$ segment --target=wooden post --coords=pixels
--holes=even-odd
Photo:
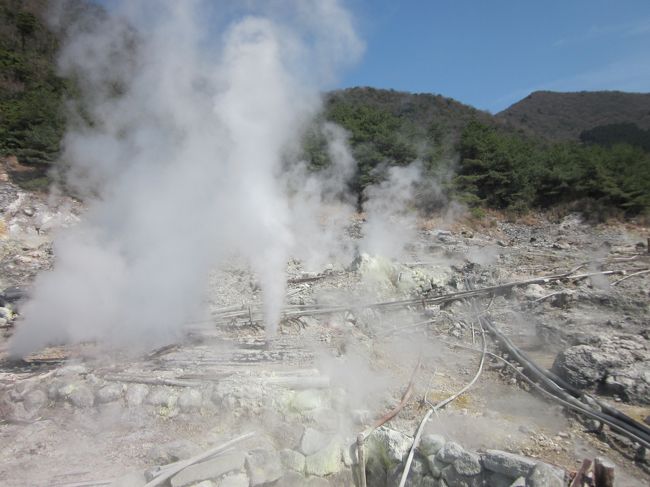
[[[570,487],[582,487],[583,485],[586,474],[589,470],[592,464],[592,461],[588,459],[584,459],[582,464],[579,470],[577,471],[576,475],[570,484]]]
[[[359,433],[356,440],[357,450],[358,463],[359,479],[359,487],[367,487],[367,482],[365,468],[366,465],[364,448],[365,438],[364,433]]]
[[[595,487],[614,487],[615,467],[609,460],[601,457],[596,457],[594,461],[594,483]]]

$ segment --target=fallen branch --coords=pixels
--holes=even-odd
[[[304,305],[287,307],[283,310],[282,318],[286,319],[304,316],[315,316],[367,309],[379,309],[384,310],[412,306],[437,305],[468,298],[487,296],[494,296],[514,288],[527,286],[533,284],[547,284],[553,282],[571,280],[579,280],[598,275],[614,275],[648,270],[646,268],[642,269],[599,271],[575,275],[575,272],[585,265],[581,264],[564,273],[539,277],[480,288],[450,293],[438,296],[425,296],[418,298],[343,306]],[[239,307],[234,310],[227,307],[223,313],[214,313],[212,322],[225,323],[235,320],[242,320],[248,323],[258,323],[263,322],[263,312],[260,305]]]
[[[632,277],[636,276],[650,272],[650,269],[646,269],[644,270],[638,271],[628,275],[612,283],[612,287],[623,281]]]
[[[49,484],[53,487],[96,487],[110,485],[114,482],[114,479],[108,479],[104,480],[67,483],[63,483]]]
[[[203,382],[187,380],[168,379],[160,378],[154,378],[130,376],[114,375],[103,375],[102,378],[107,381],[114,382],[139,383],[143,384],[163,386],[180,387],[200,387],[204,385]]]

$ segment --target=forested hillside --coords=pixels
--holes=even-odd
[[[348,130],[350,146],[359,166],[351,186],[363,204],[364,187],[382,180],[388,167],[420,161],[424,178],[435,179],[447,196],[477,208],[485,207],[518,211],[562,205],[577,208],[601,217],[614,214],[632,216],[650,213],[650,95],[614,92],[566,93],[536,92],[495,116],[441,95],[407,93],[365,87],[333,91],[324,95],[324,108],[319,121],[333,121]],[[44,19],[49,4],[47,0],[0,0],[0,156],[15,156],[20,163],[37,169],[21,178],[40,178],[46,169],[60,164],[61,141],[66,121],[65,100],[74,96],[74,83],[58,76],[55,59],[61,40],[49,30]],[[304,136],[304,155],[315,171],[329,163],[323,134],[313,126]],[[77,0],[74,8],[101,11],[96,5]]]
[[[23,164],[34,165],[52,164],[56,159],[65,124],[62,101],[67,82],[56,75],[55,58],[59,41],[47,28],[43,18],[47,5],[46,0],[0,0],[0,150],[4,154],[15,155]]]

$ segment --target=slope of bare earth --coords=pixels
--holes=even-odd
[[[650,266],[647,248],[648,229],[618,224],[589,226],[573,215],[555,223],[541,217],[525,224],[488,217],[482,224],[425,220],[402,262],[362,254],[354,263],[333,263],[319,272],[306,272],[299,261],[289,262],[286,313],[274,340],[267,342],[259,318],[261,293],[247,267],[236,262],[212,275],[205,321],[187,324],[184,337],[166,347],[139,354],[104,349],[101,344],[87,343],[47,349],[20,362],[6,361],[6,341],[20,321],[10,319],[3,325],[0,346],[0,484],[9,486],[96,485],[145,485],[145,470],[187,458],[252,430],[257,434],[237,444],[234,451],[172,477],[169,485],[354,485],[355,437],[398,403],[412,377],[412,392],[399,414],[367,440],[369,485],[398,485],[395,480],[416,429],[431,404],[453,395],[476,375],[484,336],[476,314],[489,314],[497,327],[540,365],[553,368],[567,380],[642,421],[650,412],[649,273],[632,274]],[[489,355],[474,387],[431,417],[424,430],[463,446],[430,456],[421,446],[413,466],[413,485],[474,485],[468,481],[496,485],[515,477],[491,471],[487,460],[493,449],[516,453],[575,473],[583,459],[606,456],[615,464],[619,485],[648,485],[647,454],[606,428],[597,435],[587,431],[594,427],[541,396],[501,361]],[[42,220],[73,223],[79,204],[63,199],[53,202],[6,184],[0,190],[4,209],[5,235],[0,242],[3,285],[28,285],[35,273],[51,265],[51,232]],[[562,274],[574,268],[574,277],[514,287],[461,300],[436,301],[431,298],[465,291],[467,278],[480,288],[541,276]],[[352,224],[349,238],[355,240],[363,231],[363,220]],[[446,458],[452,451],[462,451],[467,464]],[[487,350],[499,354],[497,346],[486,336]]]

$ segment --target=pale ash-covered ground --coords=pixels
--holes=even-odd
[[[264,329],[253,318],[262,293],[246,266],[235,261],[211,277],[205,318],[187,326],[185,336],[169,346],[144,353],[105,350],[100,344],[86,343],[48,349],[19,364],[5,360],[6,343],[19,320],[2,325],[0,483],[11,486],[63,485],[89,481],[106,482],[88,485],[143,485],[141,473],[150,467],[185,458],[250,430],[258,433],[241,446],[242,452],[302,450],[308,430],[335,439],[342,453],[361,430],[399,402],[419,358],[412,399],[388,427],[412,437],[428,406],[458,391],[476,372],[479,354],[452,346],[456,343],[480,350],[481,340],[473,306],[459,301],[439,307],[409,306],[388,312],[360,309],[283,320],[273,344],[266,344]],[[288,263],[288,309],[318,304],[349,306],[464,290],[466,276],[479,287],[561,273],[584,263],[583,272],[644,268],[650,263],[646,248],[647,228],[618,224],[589,226],[574,215],[552,222],[542,218],[523,224],[488,218],[482,223],[425,220],[401,263],[371,255],[306,272],[298,260]],[[587,389],[641,421],[650,414],[650,350],[649,319],[650,274],[644,273],[613,285],[623,275],[603,276],[520,288],[473,304],[489,311],[497,326],[539,363],[551,368],[558,353],[564,353],[565,372]],[[529,391],[527,386],[494,360],[489,360],[476,386],[433,417],[426,429],[474,451],[497,449],[522,454],[574,471],[585,457],[606,456],[616,464],[618,485],[646,485],[650,480],[643,465],[634,465],[625,444],[602,441],[573,416]],[[67,198],[52,199],[22,192],[9,183],[0,183],[4,228],[0,258],[2,286],[29,285],[35,274],[52,265],[52,229],[75,223],[82,206]],[[266,467],[267,482],[257,482],[247,462],[209,485],[292,485],[283,456],[282,472]],[[351,485],[350,460],[343,454],[325,474],[307,476],[304,485]],[[223,319],[224,309],[251,308],[249,319]],[[353,243],[364,231],[361,217],[349,226]]]

